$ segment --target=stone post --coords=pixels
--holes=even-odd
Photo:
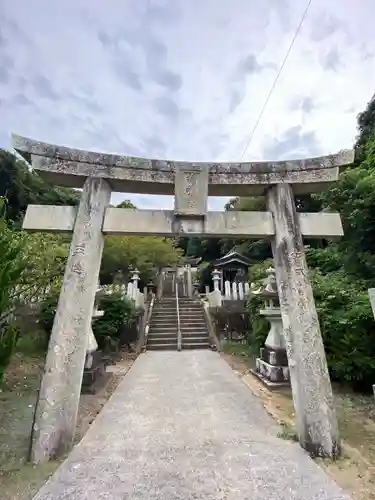
[[[219,290],[220,272],[216,269],[214,269],[212,273],[212,277],[214,289],[214,291],[219,291]]]
[[[187,294],[190,299],[193,295],[193,287],[192,276],[191,267],[189,263],[186,268],[186,272],[187,290]]]
[[[339,455],[340,445],[338,427],[331,386],[323,343],[305,256],[301,231],[297,215],[291,186],[287,184],[277,184],[269,189],[267,195],[268,208],[274,218],[275,234],[272,244],[278,291],[286,344],[298,433],[301,446],[313,455],[332,457]]]
[[[135,269],[133,272],[132,276],[133,288],[135,294],[137,293],[138,289],[138,284],[140,277],[139,278],[139,273],[138,269]]]
[[[98,178],[86,178],[75,222],[71,245],[52,331],[45,365],[45,369],[38,398],[32,434],[31,460],[35,463],[42,462],[56,456],[60,456],[71,449],[74,438],[87,345],[87,335],[91,325],[91,320],[97,287],[104,240],[102,233],[102,226],[106,208],[110,203],[111,190],[106,181]]]

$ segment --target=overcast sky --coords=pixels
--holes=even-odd
[[[306,0],[66,0],[0,0],[0,147],[9,147],[11,132],[62,145],[99,151],[160,158],[202,161],[219,160],[240,160],[247,142],[306,6]],[[324,154],[351,147],[356,134],[356,115],[363,109],[375,90],[375,0],[312,0],[311,7],[264,115],[244,156],[244,160],[275,160]],[[172,206],[171,198],[115,194],[113,202],[130,197],[139,208],[168,208]],[[211,200],[210,208],[220,208],[224,200]]]

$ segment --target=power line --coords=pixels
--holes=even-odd
[[[276,86],[280,76],[286,63],[293,46],[302,26],[312,2],[312,0],[308,0],[308,2],[304,12],[295,33],[288,49],[280,67],[269,93],[263,106],[253,129],[250,135],[243,152],[241,158],[241,162],[245,154],[257,129],[261,119]]]

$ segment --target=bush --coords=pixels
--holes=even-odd
[[[105,295],[100,302],[100,309],[104,311],[103,315],[93,321],[93,331],[100,349],[105,348],[108,343],[112,340],[116,341],[121,339],[125,342],[133,340],[130,338],[126,338],[126,332],[130,331],[130,327],[135,315],[135,309],[133,303],[130,299],[119,294]]]
[[[11,358],[16,346],[19,336],[19,330],[11,324],[6,324],[8,325],[3,326],[0,332],[0,383],[3,379],[5,371],[9,364]]]
[[[319,269],[310,269],[310,275],[326,353],[329,370],[333,380],[350,384],[354,389],[364,391],[371,390],[372,385],[375,381],[375,324],[365,283],[358,280],[354,281],[341,270],[324,273]],[[251,314],[251,331],[249,335],[249,341],[255,349],[262,346],[270,326],[258,312],[262,305],[258,298],[253,297],[249,302],[248,306]],[[314,251],[314,258],[317,263],[319,256],[323,261],[322,267],[326,269],[335,267],[334,260],[330,258],[328,251]],[[258,278],[265,277],[266,261],[252,267],[252,274]]]
[[[311,273],[316,304],[330,372],[333,379],[342,382],[350,382],[353,388],[366,391],[370,389],[375,380],[375,325],[367,290],[364,284],[359,282],[353,282],[341,271],[334,272],[323,275],[318,270]]]

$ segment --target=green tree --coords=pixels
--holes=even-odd
[[[5,221],[5,200],[0,198],[0,246],[1,250],[0,255],[0,381],[3,379],[4,371],[8,364],[16,343],[17,337],[17,331],[10,326],[9,322],[9,311],[12,307],[12,293],[27,265],[23,252],[25,242],[24,238],[15,237],[7,227]]]
[[[135,205],[129,200],[124,200],[115,207],[118,208],[135,209],[136,209]]]
[[[100,276],[102,284],[112,283],[114,276],[120,270],[127,281],[130,277],[130,268],[138,268],[144,281],[151,279],[154,275],[155,270],[167,266],[172,266],[179,262],[181,257],[182,251],[177,246],[173,240],[154,236],[146,236],[142,237],[134,236],[108,236],[105,240]]]
[[[13,155],[4,150],[0,150],[0,196],[5,197],[7,206],[6,215],[6,219],[14,221],[19,225],[26,210],[28,204],[61,205],[77,205],[79,202],[79,192],[72,189],[53,186],[46,182]]]

